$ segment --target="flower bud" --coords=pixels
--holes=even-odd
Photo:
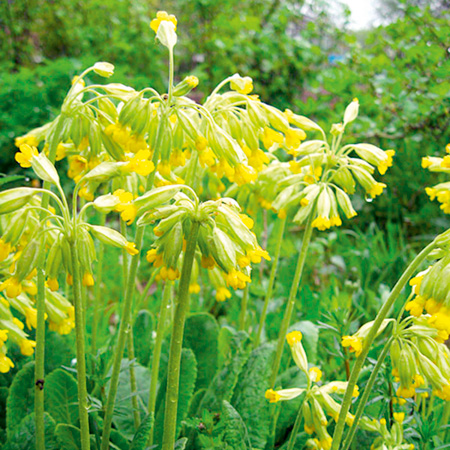
[[[119,198],[116,196],[109,193],[109,194],[98,197],[94,200],[93,204],[95,208],[96,209],[100,212],[104,214],[107,214],[114,210],[117,206],[121,203]]]
[[[245,95],[249,94],[253,89],[253,81],[250,77],[246,76],[247,77],[242,77],[238,74],[237,73],[230,77],[230,85],[231,89]]]
[[[16,211],[26,205],[36,193],[36,190],[32,188],[21,187],[7,190],[0,192],[0,214],[5,214],[10,213]]]
[[[170,185],[153,189],[142,196],[135,199],[133,203],[134,203],[135,207],[139,209],[140,214],[158,206],[162,205],[172,199],[184,187],[181,185]]]
[[[30,275],[30,274],[36,266],[41,246],[41,239],[32,238],[25,247],[16,263],[16,268],[14,273],[14,277],[21,282]]]
[[[176,26],[172,22],[167,20],[163,20],[159,25],[156,35],[157,39],[166,47],[171,51],[172,51],[177,42]]]
[[[29,210],[25,209],[25,210],[19,212],[15,215],[9,219],[7,227],[2,237],[3,241],[10,244],[11,246],[15,246],[19,241],[26,227],[28,218]]]
[[[139,253],[135,248],[135,244],[128,242],[126,238],[122,234],[115,230],[104,226],[100,226],[90,225],[89,228],[93,235],[103,243],[115,247],[122,248],[132,255]]]
[[[177,97],[183,96],[188,94],[191,90],[197,87],[199,82],[198,78],[195,76],[191,75],[186,77],[182,81],[175,86],[173,90],[173,95]]]
[[[98,62],[94,64],[93,69],[95,73],[103,77],[108,78],[112,76],[114,72],[114,65],[111,64],[107,62]]]
[[[176,268],[178,263],[179,257],[182,250],[184,233],[183,232],[183,225],[182,221],[177,221],[175,224],[167,234],[164,247],[164,262],[168,268]]]
[[[87,181],[99,183],[103,183],[109,180],[114,177],[121,175],[121,168],[123,165],[123,163],[111,162],[102,162],[91,170],[83,177],[85,181]]]
[[[287,334],[286,339],[288,343],[291,348],[292,355],[295,362],[298,367],[306,374],[308,374],[308,360],[305,352],[303,347],[301,343],[302,337],[302,333],[299,331],[293,331]]]
[[[344,126],[349,123],[355,120],[358,115],[359,109],[359,103],[357,98],[355,98],[347,107],[344,114]]]

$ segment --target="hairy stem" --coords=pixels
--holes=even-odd
[[[279,223],[279,225],[276,236],[276,247],[271,269],[270,276],[264,303],[260,318],[259,324],[257,332],[254,343],[254,348],[257,348],[259,345],[264,327],[266,318],[268,306],[271,299],[276,275],[277,271],[284,231],[285,229],[286,219],[282,219]]]
[[[428,255],[436,246],[435,242],[432,242],[419,253],[402,275],[377,315],[373,325],[368,334],[365,340],[364,347],[360,355],[356,360],[352,370],[344,397],[338,421],[334,432],[331,450],[338,450],[341,442],[345,424],[345,419],[350,408],[352,401],[353,391],[364,363],[380,326],[389,313],[393,305],[399,296],[405,285]]]
[[[243,294],[240,312],[239,317],[239,330],[244,330],[246,321],[248,305],[249,293],[249,284],[247,284],[244,289]]]
[[[162,450],[173,450],[176,437],[176,432],[178,401],[180,369],[183,338],[186,317],[189,310],[189,287],[199,228],[199,222],[192,222],[190,233],[187,241],[187,245],[183,263],[177,298],[175,314],[172,331],[169,357],[167,387]]]
[[[312,224],[315,209],[314,207],[308,218],[306,225],[302,242],[302,246],[300,251],[294,276],[292,283],[288,300],[279,333],[275,358],[273,363],[270,381],[270,386],[274,389],[280,365],[287,331],[289,327],[292,315],[295,305],[296,296],[299,288],[311,238],[313,229]]]
[[[293,450],[295,445],[297,435],[299,431],[301,423],[303,416],[303,406],[305,402],[306,398],[306,393],[305,393],[301,402],[299,408],[295,423],[292,431],[290,437],[288,445],[287,450]]]

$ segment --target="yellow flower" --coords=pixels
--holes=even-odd
[[[26,168],[32,167],[31,166],[31,160],[33,157],[37,157],[39,154],[37,148],[33,146],[31,146],[27,144],[23,144],[21,145],[20,146],[20,151],[15,154],[15,158],[18,163],[19,163],[21,167]]]
[[[296,343],[299,342],[301,342],[302,338],[302,333],[299,331],[293,331],[287,334],[286,339],[289,345],[292,346]]]
[[[129,254],[133,256],[138,254],[139,252],[140,251],[136,248],[136,244],[135,243],[127,242],[125,249]]]
[[[69,158],[69,169],[67,173],[68,176],[76,181],[78,181],[80,177],[80,174],[86,170],[88,166],[88,162],[87,159],[79,155],[76,155]]]
[[[233,269],[226,275],[226,279],[227,285],[231,286],[234,289],[244,289],[247,283],[251,282],[251,278],[243,273],[234,269]]]
[[[277,132],[271,128],[267,127],[265,127],[263,132],[262,141],[264,145],[264,146],[268,151],[275,143],[279,144],[282,144],[284,140],[283,136],[281,133]]]
[[[238,164],[235,168],[234,175],[234,180],[238,186],[239,186],[255,181],[257,177],[257,174],[254,169],[248,166],[246,166],[242,164]]]
[[[167,161],[161,161],[158,165],[158,172],[163,176],[169,176],[171,172],[171,166],[169,162]]]
[[[23,136],[17,137],[15,139],[15,147],[19,147],[24,144],[27,144],[32,147],[36,147],[38,146],[40,141],[39,140],[36,136],[32,135],[27,135]]]
[[[384,152],[387,158],[379,163],[378,168],[380,174],[383,175],[386,173],[387,169],[393,165],[393,156],[395,155],[395,151],[393,150],[388,150]]]
[[[156,18],[151,21],[150,26],[152,30],[156,33],[157,33],[160,25],[162,21],[168,21],[173,23],[176,31],[177,24],[177,20],[175,16],[174,15],[170,15],[165,11],[158,11],[156,15]]]
[[[239,214],[239,216],[241,220],[247,228],[252,229],[254,225],[254,221],[250,217],[245,214]]]
[[[279,401],[281,397],[277,392],[272,389],[268,389],[265,394],[265,398],[269,400],[271,404],[272,403],[275,403]]]
[[[217,288],[216,295],[215,297],[217,301],[221,302],[225,301],[230,298],[231,298],[231,294],[229,290],[225,287],[222,286]]]
[[[160,277],[164,280],[168,279],[172,281],[176,280],[176,279],[180,278],[180,273],[178,269],[171,268],[168,268],[164,266],[162,266],[159,273]]]
[[[115,191],[114,191],[113,195],[119,198],[120,204],[116,207],[114,211],[121,212],[121,216],[122,220],[126,221],[128,225],[131,225],[135,218],[137,214],[137,208],[131,203],[133,200],[133,194],[120,189]]]
[[[265,260],[270,261],[271,259],[267,251],[263,250],[262,248],[258,246],[255,250],[250,250],[246,253],[252,263],[256,264],[260,263],[262,258],[267,259]]]
[[[414,396],[415,394],[415,389],[413,386],[407,387],[401,387],[401,386],[397,389],[396,393],[397,397],[410,398]]]
[[[313,228],[317,228],[318,229],[321,231],[323,231],[330,228],[332,225],[332,224],[329,218],[320,216],[313,220],[312,224],[311,224]]]
[[[318,382],[321,380],[322,376],[322,371],[317,367],[313,367],[309,369],[309,373],[310,379],[314,382]]]
[[[94,285],[94,279],[91,273],[87,272],[85,272],[82,279],[82,284],[85,286],[90,287]]]
[[[202,255],[201,260],[201,266],[206,269],[213,269],[216,265],[216,263],[213,257],[211,256],[206,256]]]
[[[23,330],[24,328],[24,324],[18,319],[14,317],[12,320],[15,325],[20,329]]]
[[[11,298],[15,298],[16,297],[22,293],[22,285],[17,278],[13,277],[7,279],[0,285],[0,289],[1,291],[6,290],[6,295]]]
[[[444,155],[443,161],[441,163],[441,167],[446,168],[450,168],[450,155],[446,155],[445,157]]]
[[[199,294],[198,293],[200,292],[201,288],[199,284],[197,283],[191,283],[189,287],[189,293]]]
[[[28,329],[36,328],[37,326],[37,310],[33,308],[27,307],[25,310],[26,322]]]
[[[12,251],[12,247],[10,243],[6,242],[2,239],[0,237],[0,262],[4,261],[9,255],[11,252]]]
[[[33,355],[34,351],[34,347],[36,346],[36,342],[32,340],[24,339],[22,339],[19,344],[22,355],[29,356]]]
[[[0,328],[0,348],[3,344],[3,343],[7,341],[8,337],[9,330],[1,330]]]
[[[293,150],[299,147],[300,143],[306,138],[306,134],[303,130],[299,129],[296,129],[290,128],[286,130],[285,135],[285,143],[286,147],[290,150]]]
[[[363,343],[361,338],[356,336],[343,336],[342,339],[341,345],[344,347],[349,347],[350,352],[355,352],[355,353],[357,357],[361,354],[362,350],[362,343]]]
[[[50,290],[54,292],[58,290],[59,288],[59,284],[57,279],[55,278],[49,278],[46,283],[46,285]]]
[[[9,358],[1,352],[0,353],[0,373],[5,373],[9,372],[10,369],[14,367],[14,365],[10,358]]]
[[[123,170],[127,172],[133,172],[138,174],[142,176],[147,176],[153,171],[155,167],[152,161],[150,160],[151,154],[150,150],[139,150],[128,162],[124,167],[123,165]]]
[[[384,188],[386,188],[386,184],[378,182],[376,184],[372,186],[368,191],[367,189],[367,194],[368,194],[373,198],[375,198],[377,196],[382,194]]]
[[[403,423],[405,417],[405,413],[403,412],[399,412],[401,413],[394,412],[393,416],[395,421],[399,423]]]

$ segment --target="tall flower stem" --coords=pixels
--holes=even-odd
[[[270,276],[263,307],[261,314],[258,328],[254,343],[254,348],[257,348],[259,345],[264,327],[266,318],[268,306],[271,299],[276,275],[277,271],[283,237],[284,232],[286,223],[286,219],[282,219],[279,224],[276,236],[276,247],[271,269]]]
[[[331,450],[338,450],[341,442],[345,424],[345,419],[350,408],[352,401],[353,391],[364,363],[381,324],[386,317],[408,281],[417,270],[420,265],[425,259],[430,252],[436,248],[436,243],[432,242],[419,253],[402,275],[389,296],[381,308],[375,319],[374,323],[365,340],[364,347],[360,355],[356,360],[352,370],[344,397],[338,421],[334,432]]]
[[[79,267],[76,233],[71,244],[71,255],[73,275],[73,292],[75,312],[76,349],[77,363],[78,398],[81,435],[81,450],[90,450],[89,422],[88,413],[86,379],[85,345],[84,328],[83,306],[82,295],[82,288]]]
[[[36,450],[45,450],[44,400],[45,353],[45,274],[44,270],[45,258],[45,246],[44,246],[40,253],[37,265],[37,291],[36,304],[37,314],[36,337],[35,360],[35,415],[36,437]],[[53,164],[55,160],[57,148],[64,123],[64,117],[60,115],[56,123],[54,132],[49,143],[49,159]],[[41,206],[47,208],[49,201],[49,195],[45,193],[42,195]],[[51,185],[49,182],[44,182],[43,189],[50,189]],[[44,211],[40,213],[40,219],[43,219]]]
[[[343,450],[348,450],[356,432],[359,421],[364,411],[365,406],[367,402],[377,377],[379,371],[384,361],[388,354],[391,345],[393,341],[392,336],[386,343],[369,378],[362,396],[359,401],[357,409],[355,414],[353,423],[343,443]]]
[[[130,331],[131,309],[139,260],[138,255],[131,259],[125,292],[122,316],[120,324],[112,371],[106,405],[101,445],[101,450],[109,450],[109,440],[114,409],[115,400],[117,393],[121,364],[126,342],[127,335]],[[166,116],[164,112],[161,117],[157,132],[156,140],[152,160],[156,168],[159,158],[160,148],[166,120]],[[138,227],[134,241],[138,249],[142,247],[144,232],[144,227]],[[147,178],[147,187],[146,191],[149,191],[153,186],[155,175],[155,170]]]
[[[180,368],[183,338],[186,317],[189,310],[189,286],[191,277],[193,261],[194,260],[198,234],[200,223],[193,220],[187,243],[182,269],[177,298],[175,314],[173,324],[169,357],[167,387],[162,450],[173,450],[176,437],[176,429],[178,402]]]
[[[303,419],[303,406],[307,397],[305,393],[301,402],[299,408],[295,423],[291,433],[288,445],[287,450],[293,450],[295,445],[297,435],[299,431],[302,419]]]
[[[247,284],[244,289],[243,294],[240,312],[239,317],[239,330],[244,330],[246,321],[248,307],[249,293],[249,284]]]
[[[278,339],[276,353],[271,372],[270,385],[273,389],[275,385],[281,361],[286,334],[289,327],[296,300],[297,293],[299,288],[311,238],[313,229],[312,224],[315,210],[315,206],[309,216],[306,225],[303,237],[301,250],[300,251],[295,272],[290,291],[289,296],[284,315],[281,325]]]
[[[172,290],[172,282],[166,281],[164,288],[163,295],[160,307],[155,345],[154,347],[151,365],[151,376],[148,407],[148,414],[153,414],[154,416],[155,410],[157,389],[159,374],[161,352],[164,335],[165,327]],[[154,427],[152,427],[147,444],[151,447],[153,444]]]

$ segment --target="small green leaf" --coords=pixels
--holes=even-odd
[[[148,366],[152,349],[152,340],[148,338],[152,336],[153,326],[153,317],[150,312],[144,310],[140,310],[137,316],[133,328],[135,350],[136,360],[144,366]]]
[[[239,414],[228,401],[223,401],[223,418],[225,421],[225,428],[223,442],[229,445],[234,450],[246,450],[251,449],[251,443],[249,447],[249,438],[247,430],[241,416]]]
[[[176,441],[174,448],[174,450],[184,450],[186,447],[187,441],[188,443],[188,438],[184,437]]]
[[[55,430],[55,434],[60,445],[62,450],[81,450],[81,434],[80,429],[72,425],[64,424],[57,425]]]
[[[133,439],[131,445],[130,450],[144,450],[146,446],[150,432],[154,422],[154,418],[152,414],[148,414],[142,422]]]

